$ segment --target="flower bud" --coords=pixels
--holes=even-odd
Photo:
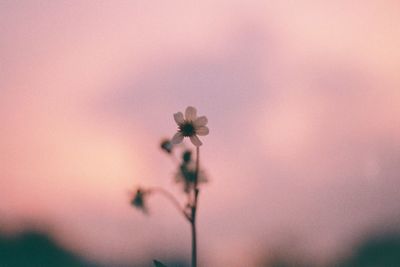
[[[160,145],[161,149],[165,151],[166,153],[170,154],[172,152],[173,146],[173,145],[170,140],[166,139],[164,139],[161,143]]]
[[[186,150],[182,155],[183,162],[187,164],[188,163],[191,161],[191,157],[192,153],[190,150]]]
[[[146,193],[143,189],[139,188],[138,188],[135,193],[131,201],[131,205],[132,205],[136,208],[140,210],[141,210],[146,213],[147,212],[147,208],[145,204],[145,197]]]

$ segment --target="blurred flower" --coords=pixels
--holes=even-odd
[[[190,150],[187,150],[182,154],[182,158],[183,162],[188,163],[191,161],[191,157],[192,153]]]
[[[188,106],[185,111],[185,118],[182,112],[174,113],[174,119],[178,126],[178,132],[173,136],[172,141],[171,139],[172,144],[178,144],[182,142],[185,137],[189,137],[192,143],[197,147],[201,146],[203,144],[200,140],[197,135],[204,136],[208,134],[210,129],[205,125],[209,122],[205,116],[197,117],[197,111],[194,107]]]
[[[173,145],[169,139],[164,139],[161,143],[160,145],[161,149],[165,151],[166,153],[170,154],[172,152],[173,146]]]
[[[195,162],[191,161],[190,162],[186,162],[184,161],[179,167],[178,171],[175,175],[175,182],[180,183],[183,185],[183,189],[185,193],[189,193],[193,188],[194,190],[194,186],[196,175],[196,169]],[[204,172],[200,169],[198,173],[198,184],[205,183],[208,181]]]
[[[147,213],[147,208],[145,204],[145,201],[146,191],[141,188],[138,188],[135,193],[131,201],[131,204],[136,208],[143,211],[145,213]]]

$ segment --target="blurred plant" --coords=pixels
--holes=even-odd
[[[186,107],[185,117],[182,112],[178,112],[173,115],[174,119],[178,126],[178,130],[171,140],[165,139],[160,143],[160,148],[178,164],[178,169],[175,175],[175,182],[182,185],[184,193],[187,195],[187,203],[181,205],[174,195],[160,187],[152,187],[148,188],[138,187],[133,195],[131,199],[131,204],[136,208],[146,213],[148,212],[146,201],[147,197],[154,193],[159,193],[165,197],[173,204],[189,223],[191,227],[192,245],[192,256],[191,267],[197,267],[197,246],[196,219],[198,204],[199,188],[199,184],[208,182],[204,171],[200,170],[200,147],[202,143],[197,135],[203,136],[208,134],[209,130],[207,126],[208,121],[205,116],[197,117],[197,110],[193,107]],[[176,158],[175,151],[178,145],[183,141],[184,137],[189,137],[196,150],[196,156],[193,160],[192,150],[184,148],[180,159]],[[158,261],[154,261],[155,266],[166,266]]]
[[[175,182],[183,185],[183,191],[188,194],[190,194],[190,192],[194,190],[195,180],[197,179],[198,184],[202,183],[206,183],[208,181],[205,174],[203,170],[199,169],[199,170],[196,169],[196,165],[191,156],[192,152],[189,150],[185,150],[182,155],[182,161],[180,165],[178,170],[175,175]]]
[[[156,260],[154,260],[154,263],[155,267],[165,267],[167,266],[162,263]]]
[[[143,189],[139,187],[136,191],[134,196],[131,201],[131,204],[136,208],[144,212],[145,213],[147,213],[147,208],[145,204],[145,194],[149,193],[147,192]]]

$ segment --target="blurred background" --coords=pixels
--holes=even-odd
[[[198,221],[200,266],[400,266],[400,178],[400,16],[400,2],[396,0],[312,1],[215,1],[14,1],[2,0],[0,7],[0,266],[150,266],[153,257],[173,266],[187,266],[190,255],[190,228],[173,207],[157,196],[149,200],[150,216],[145,216],[129,205],[129,193],[138,183],[145,186],[162,185],[184,201],[184,196],[172,181],[176,166],[159,149],[160,138],[171,137],[177,129],[171,114],[192,105],[209,118],[210,135],[202,138],[201,157],[211,182],[202,188]]]

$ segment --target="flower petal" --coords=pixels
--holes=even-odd
[[[202,143],[198,137],[196,136],[198,135],[192,135],[194,136],[190,136],[190,139],[194,146],[195,145],[197,147],[201,146],[202,144]]]
[[[183,124],[184,122],[184,117],[182,112],[178,112],[173,115],[174,117],[175,122],[179,125]]]
[[[201,116],[197,118],[194,122],[195,126],[199,127],[201,126],[205,126],[208,122],[208,120],[206,116]]]
[[[179,132],[175,134],[171,140],[171,143],[174,144],[178,144],[182,142],[184,137],[180,132]]]
[[[201,127],[196,128],[196,134],[201,135],[199,136],[204,136],[209,134],[209,130],[208,127],[204,126],[199,126]]]
[[[190,106],[186,108],[185,115],[185,119],[189,121],[195,121],[197,117],[197,112],[196,108],[195,108],[191,106]]]

